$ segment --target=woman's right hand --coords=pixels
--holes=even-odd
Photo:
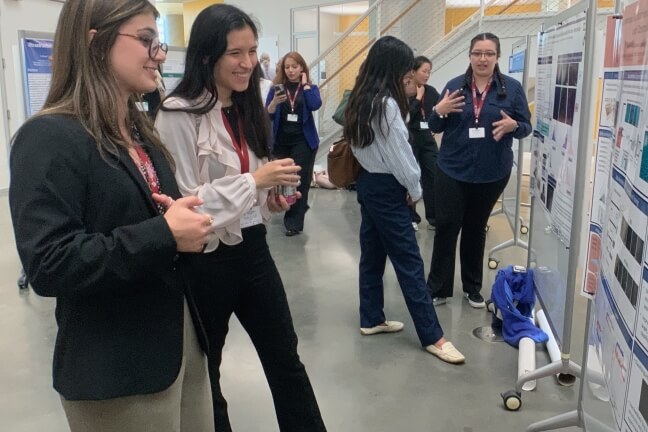
[[[270,161],[259,168],[255,172],[251,173],[259,189],[268,188],[278,185],[298,186],[300,178],[298,174],[302,167],[295,165],[293,159],[288,158]]]
[[[465,104],[464,100],[465,98],[460,90],[456,90],[451,93],[447,89],[446,92],[441,100],[436,104],[435,109],[436,113],[442,116],[447,115],[451,113],[458,113],[463,111],[463,107]]]
[[[277,106],[286,101],[287,100],[287,96],[285,92],[279,93],[275,92],[274,96],[267,109],[270,114],[273,114],[276,110]]]
[[[194,196],[189,196],[170,202],[164,215],[167,223],[177,244],[177,250],[180,252],[201,252],[208,241],[208,237],[212,231],[211,227],[213,220],[210,216],[196,212],[195,207],[202,205],[203,201],[199,198]]]

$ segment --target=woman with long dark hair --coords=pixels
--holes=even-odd
[[[217,4],[204,9],[196,18],[191,31],[187,51],[184,77],[163,104],[156,121],[160,135],[177,162],[176,175],[181,192],[188,195],[195,194],[205,202],[200,209],[212,217],[214,233],[205,246],[204,253],[193,255],[190,264],[193,272],[199,316],[206,329],[209,343],[208,361],[214,405],[214,418],[216,431],[231,431],[226,402],[221,391],[219,370],[230,318],[234,312],[252,340],[263,366],[273,397],[280,431],[326,431],[307,373],[297,354],[297,339],[283,285],[266,242],[266,224],[271,214],[289,208],[284,197],[273,193],[276,185],[297,186],[299,168],[290,158],[268,162],[270,137],[268,116],[260,99],[260,73],[257,56],[258,31],[252,19],[233,5]]]
[[[421,170],[421,184],[422,188],[425,214],[429,229],[433,229],[435,225],[434,196],[434,173],[438,151],[438,147],[428,123],[428,118],[439,98],[439,93],[435,88],[427,84],[430,77],[432,62],[426,56],[420,56],[415,58],[411,77],[406,84],[407,93],[409,97],[409,121],[408,125],[412,139],[412,150]],[[416,203],[411,208],[413,226],[417,229],[421,219],[416,210]]]
[[[501,73],[497,62],[501,53],[499,38],[491,33],[481,33],[471,40],[469,53],[470,65],[465,73],[449,81],[442,92],[443,98],[437,103],[429,120],[431,131],[444,132],[435,175],[436,219],[437,223],[431,267],[427,282],[435,303],[440,305],[453,295],[456,245],[458,236],[461,231],[460,255],[461,274],[464,296],[472,307],[482,308],[486,305],[481,294],[486,225],[490,214],[509,179],[513,162],[512,138],[522,139],[531,133],[530,114],[524,89],[516,80]]]
[[[213,420],[205,357],[198,341],[205,347],[203,331],[189,315],[195,303],[187,281],[185,258],[180,252],[199,252],[208,238],[211,217],[193,210],[203,202],[195,197],[181,198],[172,170],[172,161],[145,114],[137,110],[138,95],[156,89],[156,69],[165,59],[167,46],[158,39],[156,23],[158,11],[146,0],[67,0],[61,10],[54,43],[51,86],[43,109],[19,129],[11,153],[11,182],[9,198],[18,252],[35,293],[56,298],[56,318],[58,329],[54,351],[53,378],[72,432],[131,432],[154,431],[213,432]]]
[[[318,87],[311,83],[308,66],[302,56],[296,52],[289,52],[281,59],[274,82],[283,86],[283,92],[277,92],[276,87],[271,89],[267,97],[266,104],[273,126],[273,153],[275,157],[283,158],[289,157],[302,167],[300,174],[300,183],[298,190],[301,194],[301,200],[297,201],[284,215],[285,235],[290,236],[298,235],[303,231],[305,215],[308,209],[308,196],[312,177],[315,158],[319,144],[319,138],[315,125],[313,113],[321,107],[322,103]]]
[[[380,39],[373,45],[361,67],[347,106],[344,134],[350,141],[354,154],[362,168],[357,181],[357,195],[362,217],[360,232],[361,255],[359,272],[360,310],[360,330],[363,335],[401,331],[403,322],[385,320],[383,276],[387,257],[391,260],[422,346],[429,352],[444,361],[455,364],[464,362],[465,358],[444,336],[425,283],[423,263],[412,225],[408,204],[419,200],[422,194],[419,182],[420,171],[408,140],[408,131],[405,122],[408,104],[403,81],[409,78],[414,59],[412,50],[397,38],[387,36]]]

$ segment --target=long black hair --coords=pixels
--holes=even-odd
[[[406,117],[408,108],[408,99],[405,92],[403,81],[404,76],[411,71],[414,63],[414,57],[412,49],[400,40],[392,36],[386,36],[379,39],[370,49],[366,59],[361,66],[345,112],[345,118],[344,135],[354,147],[366,147],[374,141],[375,133],[371,126],[373,120],[377,118],[380,134],[387,136],[382,126],[386,125],[389,132],[385,110],[385,97],[392,97],[397,103],[404,121]]]
[[[168,97],[176,97],[192,101],[196,101],[196,105],[186,108],[169,108],[162,104],[161,109],[165,111],[181,111],[201,115],[213,109],[218,99],[218,94],[214,71],[216,63],[224,54],[227,48],[227,35],[234,30],[239,30],[249,27],[258,39],[258,28],[250,16],[236,7],[226,4],[216,4],[206,8],[197,15],[191,30],[186,55],[184,76]],[[260,97],[260,88],[261,68],[254,67],[250,79],[248,87],[244,92],[233,91],[231,96],[234,107],[241,117],[243,124],[243,133],[249,146],[258,158],[269,157],[270,126],[269,120]],[[205,91],[209,97],[203,98]]]
[[[487,40],[494,42],[496,46],[497,58],[499,58],[501,54],[500,39],[493,33],[486,32],[479,34],[472,39],[471,38],[469,53],[472,52],[473,47],[478,41]],[[506,89],[503,77],[498,64],[497,62],[494,69],[493,78],[498,81],[497,94],[498,99],[502,99],[506,97]],[[464,82],[462,90],[466,90],[472,87],[473,70],[470,64],[464,76]]]

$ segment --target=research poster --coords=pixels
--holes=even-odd
[[[186,50],[182,48],[176,48],[170,47],[168,52],[166,61],[162,66],[162,76],[165,87],[166,94],[170,94],[177,86],[184,74],[185,66],[185,60]]]
[[[534,193],[545,210],[551,229],[565,245],[569,245],[573,204],[580,111],[579,102],[582,94],[583,72],[583,55],[585,35],[585,14],[578,14],[558,26],[538,35],[538,56],[536,72],[536,121],[532,142],[532,147],[534,164],[532,168]]]
[[[599,124],[592,192],[585,272],[582,294],[590,298],[596,293],[601,259],[602,229],[606,219],[608,184],[610,176],[612,160],[614,154],[615,134],[621,94],[621,77],[619,57],[620,46],[614,36],[618,20],[610,16],[607,21],[606,30],[607,37],[605,47],[601,104],[599,112]]]
[[[44,104],[48,94],[51,80],[51,60],[53,40],[49,39],[22,38],[23,72],[24,78],[26,118],[30,117],[41,109]]]
[[[648,82],[648,0],[640,0],[624,6],[622,20],[609,20],[607,26],[603,79],[603,93],[599,116],[600,123],[589,231],[585,281],[582,292],[594,297],[594,317],[592,327],[596,336],[594,341],[608,391],[617,431],[648,432],[648,260],[647,256],[648,222]]]

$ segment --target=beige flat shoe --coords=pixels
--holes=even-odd
[[[465,356],[461,352],[457,350],[451,342],[447,342],[442,345],[441,350],[433,345],[426,346],[427,351],[440,359],[448,363],[453,364],[461,364],[465,362]]]
[[[382,333],[389,333],[398,332],[402,330],[405,325],[401,322],[395,321],[385,321],[385,323],[369,328],[360,328],[361,335],[372,335]]]

